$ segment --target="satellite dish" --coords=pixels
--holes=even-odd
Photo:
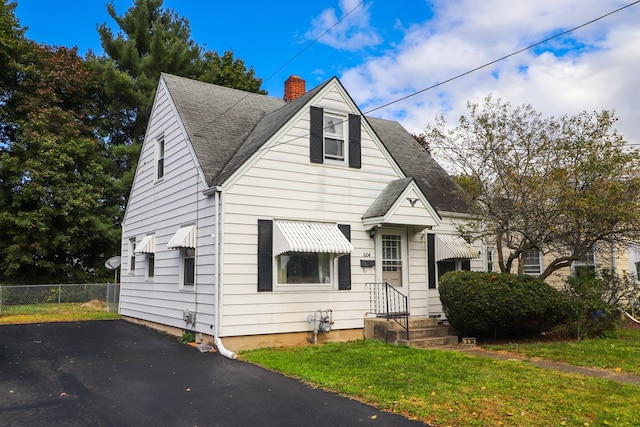
[[[107,269],[114,270],[119,268],[121,264],[121,257],[119,256],[115,256],[110,258],[105,262],[105,266]]]

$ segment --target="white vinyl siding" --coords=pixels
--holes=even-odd
[[[123,224],[123,242],[134,236],[139,240],[149,233],[155,233],[156,245],[154,276],[152,282],[146,278],[147,274],[123,275],[121,282],[120,314],[184,329],[183,310],[188,309],[196,314],[196,331],[210,334],[215,321],[215,291],[214,220],[214,198],[202,195],[203,186],[194,157],[163,84],[158,90],[152,116],[142,150]],[[182,274],[181,251],[166,248],[170,239],[181,226],[186,224],[196,224],[197,239],[199,245],[195,268],[196,293],[193,287],[181,287]],[[163,135],[165,152],[164,175],[161,181],[156,180],[156,135]]]

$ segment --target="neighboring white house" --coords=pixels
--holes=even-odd
[[[364,319],[372,310],[372,283],[387,282],[408,298],[410,315],[443,316],[437,288],[438,277],[445,271],[460,269],[485,270],[487,253],[481,245],[472,246],[456,235],[456,222],[470,220],[470,209],[458,186],[398,122],[364,117],[338,79],[333,78],[305,93],[304,81],[294,75],[285,82],[285,100],[162,74],[158,87],[123,223],[120,312],[124,317],[179,332],[188,329],[207,337],[223,338],[225,347],[235,350],[306,341],[313,327],[307,319],[314,313],[331,313],[333,324],[323,340],[362,338]]]

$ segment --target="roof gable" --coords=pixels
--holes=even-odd
[[[291,119],[335,78],[330,79],[293,101],[288,103],[281,99],[224,87],[166,74],[161,74],[200,164],[208,186],[214,187],[222,184],[244,164]],[[406,177],[412,177],[422,193],[436,210],[455,212],[470,212],[470,206],[461,189],[431,156],[398,122],[367,117],[366,121]]]
[[[415,182],[412,177],[408,177],[391,181],[387,186],[379,195],[362,217],[363,223],[366,227],[377,226],[388,224],[403,224],[410,223],[414,225],[417,230],[440,225],[441,221],[438,213],[431,205]],[[412,219],[406,222],[407,217]]]

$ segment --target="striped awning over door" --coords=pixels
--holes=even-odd
[[[329,223],[290,221],[274,221],[273,250],[273,256],[277,256],[285,253],[295,252],[310,253],[320,253],[347,254],[353,252],[353,247],[351,243],[339,229],[337,224]]]

